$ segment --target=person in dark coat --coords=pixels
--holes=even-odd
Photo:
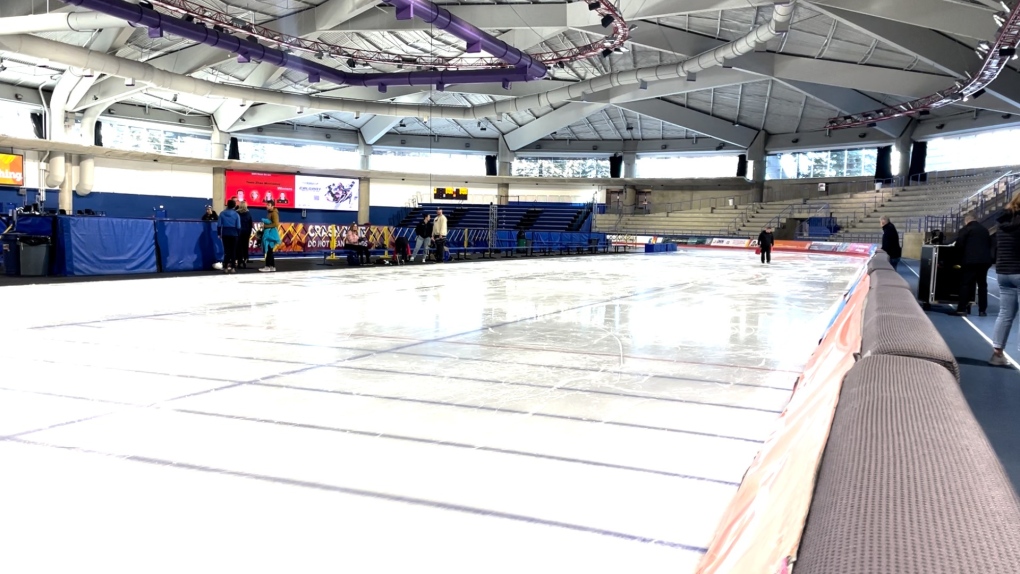
[[[235,211],[236,205],[234,199],[228,201],[227,208],[219,214],[219,231],[224,249],[224,254],[223,271],[226,273],[236,273],[236,268],[237,240],[241,225],[239,214]]]
[[[1009,364],[1003,351],[1014,322],[1018,309],[1018,296],[1020,296],[1020,194],[1014,194],[1003,215],[998,218],[998,229],[995,242],[996,248],[995,264],[1000,293],[999,312],[993,332],[993,354],[988,364],[1005,367]]]
[[[988,299],[987,274],[992,262],[991,245],[991,238],[987,229],[977,221],[973,214],[965,217],[965,225],[958,234],[956,241],[956,246],[961,256],[962,278],[962,285],[957,310],[958,315],[969,315],[970,304],[973,297],[976,283],[978,291],[978,307],[980,316],[986,316]]]
[[[200,220],[204,221],[218,221],[218,215],[211,206],[205,206],[205,212]]]
[[[888,218],[883,216],[880,219],[881,226],[883,233],[881,248],[889,256],[889,261],[894,270],[896,269],[900,260],[902,254],[898,232],[895,227]]]
[[[237,260],[239,268],[247,268],[247,264],[249,259],[249,251],[250,241],[253,230],[253,219],[248,209],[246,202],[242,201],[238,203],[237,210],[240,217],[241,225],[237,245]]]
[[[775,241],[772,228],[767,226],[760,232],[758,239],[758,244],[760,251],[762,264],[771,263],[771,254]]]

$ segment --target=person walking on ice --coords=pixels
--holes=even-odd
[[[766,226],[759,235],[758,240],[758,244],[761,255],[761,264],[771,263],[771,253],[775,242],[772,227]]]

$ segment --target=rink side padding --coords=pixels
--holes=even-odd
[[[647,250],[648,245],[667,243],[676,244],[678,248],[699,248],[741,250],[755,250],[759,247],[757,240],[743,238],[694,236],[682,237],[608,235],[608,239],[613,246]],[[793,240],[777,240],[773,248],[773,252],[788,252],[830,254],[851,256],[870,257],[876,252],[877,246],[873,244],[859,243],[844,243],[825,241]]]
[[[862,268],[862,275],[845,296],[840,310],[805,367],[789,403],[779,418],[778,428],[766,442],[747,472],[735,496],[719,524],[706,553],[697,570],[698,574],[747,573],[773,574],[789,572],[791,557],[796,556],[812,499],[818,467],[827,442],[844,376],[854,366],[856,353],[861,349],[863,308],[870,286],[870,277]]]

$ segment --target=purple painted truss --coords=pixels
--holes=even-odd
[[[468,53],[485,52],[513,66],[526,69],[531,79],[540,79],[546,75],[548,68],[531,56],[484,32],[478,28],[428,0],[381,0],[395,7],[397,20],[406,20],[416,17],[466,42]]]
[[[342,85],[375,86],[383,93],[388,86],[435,86],[439,91],[452,84],[501,83],[506,89],[513,81],[527,81],[544,77],[546,68],[526,55],[457,18],[460,27],[454,35],[476,31],[480,45],[498,48],[498,43],[510,48],[504,52],[514,67],[482,70],[425,71],[401,73],[377,73],[357,74],[347,73],[321,63],[301,58],[261,44],[254,37],[242,39],[216,29],[211,29],[200,23],[174,18],[146,6],[133,4],[120,0],[63,0],[69,4],[82,7],[123,19],[133,25],[148,28],[151,36],[157,37],[167,33],[237,54],[240,61],[266,62],[276,66],[307,74],[310,82],[315,83],[323,79]],[[451,18],[443,21],[448,26],[453,26],[454,17],[444,10],[436,8],[436,13],[446,12]],[[427,10],[417,6],[427,4],[417,0],[411,10]]]

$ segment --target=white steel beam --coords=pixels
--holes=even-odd
[[[213,122],[220,130],[228,133],[253,104],[253,102],[240,100],[227,100],[222,102],[213,114]],[[262,62],[255,65],[255,69],[248,76],[243,83],[243,85],[261,88],[273,82],[283,74],[284,70],[268,63]]]
[[[758,131],[734,124],[731,122],[688,108],[662,100],[645,100],[623,104],[617,106],[626,110],[690,130],[736,146],[745,150],[753,141]]]
[[[791,81],[785,81],[784,83],[806,95],[830,105],[847,114],[864,112],[882,107],[881,103],[856,91],[852,90],[807,82]],[[898,118],[877,123],[877,129],[894,138],[899,136],[909,124],[909,118]]]
[[[688,57],[714,49],[724,44],[724,41],[693,33],[649,22],[641,21],[635,30],[631,32],[628,43],[633,45]],[[593,34],[605,34],[606,29],[599,26],[587,26],[579,29]]]
[[[696,81],[689,81],[684,78],[676,78],[648,83],[645,89],[635,85],[619,86],[603,91],[587,95],[585,101],[618,104],[636,101],[652,99],[691,92],[735,85],[763,80],[760,76],[735,69],[713,68],[698,74]]]
[[[597,103],[571,102],[543,116],[508,133],[504,137],[507,145],[511,151],[515,151],[533,143],[554,132],[564,128],[604,109],[607,104]]]
[[[373,145],[384,135],[401,121],[403,117],[376,115],[359,129],[365,142],[369,145]],[[429,99],[429,92],[423,92],[394,98],[394,102],[405,103],[421,103]]]
[[[973,73],[980,67],[981,61],[971,48],[933,30],[899,23],[849,11],[830,8],[818,8],[824,13],[839,20],[857,30],[896,47],[957,78],[964,78],[968,72]],[[1013,107],[1020,107],[1020,74],[1007,67],[987,89],[988,94],[1000,99]]]

